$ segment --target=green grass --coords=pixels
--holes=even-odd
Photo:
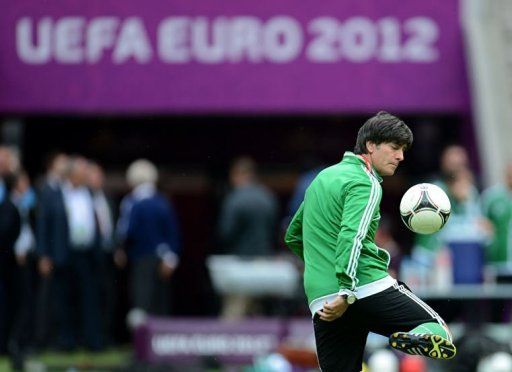
[[[72,367],[79,371],[84,370],[101,372],[99,371],[110,370],[123,367],[129,364],[132,356],[131,349],[128,347],[124,348],[119,348],[111,349],[101,352],[95,353],[83,350],[79,350],[72,352],[45,352],[40,354],[29,356],[26,361],[26,368],[27,372],[32,370],[37,371],[39,366],[45,366],[47,372],[62,370]],[[9,361],[5,356],[0,359],[0,372],[7,372],[11,370]]]
[[[0,371],[4,372],[5,371],[10,371],[10,368],[9,363],[7,359],[3,357],[1,357],[0,360]]]

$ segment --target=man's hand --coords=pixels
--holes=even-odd
[[[121,268],[121,269],[125,267],[127,263],[127,257],[125,252],[121,249],[116,249],[113,256],[115,265],[119,268]]]
[[[27,255],[25,254],[16,254],[16,260],[19,266],[25,266],[27,259]]]
[[[51,273],[53,269],[53,264],[52,260],[48,257],[43,257],[39,260],[38,267],[39,271],[42,276],[44,277],[48,277]]]
[[[349,305],[348,304],[345,298],[341,296],[337,296],[335,300],[330,303],[325,302],[322,310],[317,311],[318,315],[320,315],[320,319],[326,321],[332,321],[341,317],[347,309]]]
[[[159,272],[161,279],[165,280],[163,281],[169,280],[173,273],[175,269],[175,268],[171,266],[166,262],[163,260],[161,260],[160,263],[159,268]]]

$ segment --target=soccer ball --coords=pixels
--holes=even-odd
[[[451,205],[448,197],[444,191],[439,187],[433,184],[427,183],[422,183],[413,186],[405,192],[401,200],[400,207],[400,214],[403,221],[407,227],[415,233],[424,234],[431,234],[440,230],[446,223],[450,215],[451,209]]]

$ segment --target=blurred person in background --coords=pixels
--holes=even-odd
[[[276,222],[278,206],[275,195],[258,180],[255,162],[251,158],[243,157],[235,160],[230,169],[229,177],[232,188],[223,201],[218,225],[219,233],[225,252],[240,256],[266,256],[274,254],[276,233]]]
[[[474,283],[479,283],[483,281],[483,247],[492,235],[493,231],[491,224],[484,216],[475,184],[473,175],[469,169],[462,168],[444,176],[447,187],[447,193],[451,202],[451,212],[450,217],[446,225],[438,234],[440,240],[443,245],[449,247],[451,252],[453,263],[454,282],[467,284]]]
[[[94,206],[95,215],[98,221],[100,235],[101,247],[104,251],[108,252],[112,251],[113,245],[114,233],[113,219],[112,202],[107,196],[104,190],[105,178],[105,174],[103,168],[98,164],[94,162],[89,162],[87,174],[87,184],[91,192]]]
[[[504,181],[496,185],[487,188],[482,195],[482,202],[484,214],[490,221],[494,228],[494,235],[492,240],[487,247],[487,262],[494,266],[498,275],[498,279],[508,277],[512,280],[512,162],[506,166],[504,174]]]
[[[454,144],[446,147],[441,154],[439,168],[439,173],[433,176],[428,182],[432,183],[442,188],[447,194],[453,207],[455,205],[455,213],[452,207],[452,214],[466,214],[472,211],[478,210],[479,194],[470,168],[469,159],[466,149],[459,145]],[[429,286],[434,285],[436,280],[432,277],[435,270],[436,261],[444,261],[446,242],[443,241],[440,233],[426,235],[416,234],[415,237],[414,246],[411,253],[411,261],[405,259],[404,263],[411,263],[412,272],[418,277],[415,281],[421,286]],[[460,186],[455,186],[455,193],[451,192],[448,183],[453,183],[454,175],[460,175],[461,181]],[[452,224],[451,217],[446,224],[448,225]],[[466,178],[468,182],[464,182],[462,178]],[[456,191],[460,188],[460,192]]]
[[[259,182],[255,162],[247,157],[242,157],[235,160],[231,166],[229,176],[232,189],[223,200],[218,225],[218,232],[223,248],[224,253],[244,258],[249,258],[270,256],[274,254],[277,232],[277,222],[278,204],[274,194]],[[248,315],[250,311],[258,312],[257,305],[250,296],[238,294],[224,296],[223,302],[222,317],[229,319],[238,319]]]
[[[445,181],[448,176],[463,169],[470,169],[469,158],[467,152],[465,148],[459,145],[448,145],[443,151],[441,155],[440,164],[440,174],[432,182],[445,189],[447,188],[442,186],[445,185]]]
[[[0,354],[9,354],[16,369],[20,368],[19,355],[15,349],[15,345],[11,343],[12,339],[13,325],[19,310],[20,300],[20,295],[18,285],[19,274],[15,254],[14,245],[19,236],[21,229],[21,218],[18,210],[15,205],[11,200],[11,191],[15,182],[15,176],[6,169],[2,167],[0,175],[2,182],[3,192],[0,198]]]
[[[0,145],[0,200],[3,200],[6,195],[8,194],[7,190],[7,186],[5,184],[4,177],[15,172],[19,163],[13,150],[9,147],[4,145]]]
[[[18,277],[16,278],[20,299],[20,304],[13,327],[11,342],[12,347],[20,359],[27,352],[28,348],[32,346],[35,309],[35,295],[37,279],[36,258],[35,252],[36,244],[34,231],[36,198],[36,194],[31,186],[28,174],[25,171],[21,170],[16,173],[15,183],[12,193],[12,200],[18,209],[21,219],[21,231],[14,248],[18,267]]]
[[[19,310],[20,298],[17,283],[19,273],[15,258],[15,254],[14,245],[19,236],[21,229],[21,217],[15,205],[12,200],[12,191],[15,186],[17,177],[16,173],[19,167],[19,160],[13,148],[4,145],[0,145],[0,256],[0,286],[0,298],[1,303],[0,312],[0,353],[4,353],[8,351],[15,359],[15,344],[11,342],[13,330],[13,323]]]
[[[72,334],[71,310],[68,305],[68,298],[61,286],[68,282],[69,264],[68,239],[68,224],[62,189],[66,170],[68,166],[69,158],[65,153],[56,153],[49,156],[47,163],[47,172],[38,194],[38,206],[36,210],[36,250],[38,257],[38,270],[42,279],[38,290],[37,307],[35,325],[35,342],[37,347],[44,348],[49,344],[50,338],[55,337],[55,343],[58,348],[67,349],[72,347]],[[55,323],[55,328],[51,323]]]
[[[180,245],[179,229],[176,215],[173,206],[167,198],[157,190],[158,171],[154,164],[144,159],[139,159],[129,166],[126,174],[127,182],[133,190],[121,201],[120,212],[116,234],[121,247],[114,253],[117,266],[124,267],[128,262],[129,266],[130,296],[132,309],[141,309],[150,314],[165,315],[170,314],[170,281],[179,263]]]
[[[115,312],[117,305],[116,301],[117,295],[115,277],[115,268],[113,256],[114,248],[114,226],[113,203],[104,191],[105,177],[105,173],[102,167],[97,163],[93,162],[89,162],[87,177],[87,183],[92,195],[94,209],[100,240],[100,270],[99,274],[100,278],[102,318],[102,329],[106,344],[111,344],[113,340],[115,321]]]
[[[431,281],[436,288],[445,289],[452,284],[480,284],[484,282],[484,247],[492,236],[493,232],[492,226],[484,216],[476,190],[472,173],[467,169],[460,169],[444,176],[447,187],[447,194],[451,202],[451,213],[448,221],[443,229],[435,234],[442,247],[439,251],[433,268]],[[467,322],[469,326],[478,326],[489,317],[488,310],[480,300],[472,300],[461,302],[453,301],[446,305],[445,313],[448,319],[457,319]],[[475,307],[483,310],[475,312]]]
[[[31,255],[32,260],[35,249],[35,242],[34,225],[36,202],[36,194],[33,188],[32,188],[30,179],[28,175],[24,170],[21,170],[15,174],[15,184],[12,193],[12,200],[20,212],[22,219],[22,231],[16,243],[15,248],[17,260],[20,265],[24,265]]]
[[[495,274],[497,283],[512,283],[512,162],[509,162],[505,169],[503,182],[486,189],[482,195],[482,202],[484,215],[489,219],[494,229],[494,234],[493,238],[486,247],[486,263],[492,267]],[[494,321],[506,320],[510,320],[510,314],[511,310],[510,301],[506,302],[501,302],[497,303],[492,315]]]
[[[89,162],[79,155],[69,158],[68,167],[65,174],[66,178],[62,188],[64,204],[67,218],[68,234],[67,244],[69,257],[69,267],[71,271],[67,273],[67,278],[70,282],[60,283],[59,287],[64,291],[63,295],[67,300],[69,305],[77,305],[78,326],[73,335],[73,343],[79,342],[91,351],[99,351],[104,347],[101,332],[101,325],[100,278],[98,274],[100,270],[100,244],[102,238],[98,224],[93,197],[88,187]],[[64,311],[70,311],[69,307]]]

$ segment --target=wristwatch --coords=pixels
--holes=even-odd
[[[352,305],[357,299],[355,295],[353,294],[345,294],[341,296],[344,297],[346,301],[349,305]]]
[[[352,305],[357,299],[355,293],[347,289],[342,289],[337,293],[344,298],[349,305]]]

